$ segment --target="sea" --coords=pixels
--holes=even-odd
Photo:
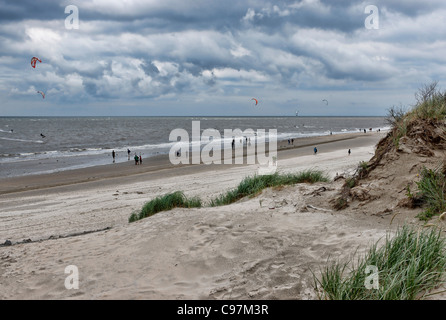
[[[113,162],[112,151],[116,153],[115,163],[129,161],[127,149],[131,151],[131,160],[135,153],[142,156],[145,161],[149,161],[151,157],[168,153],[180,138],[174,137],[176,132],[187,132],[189,140],[184,143],[198,143],[202,146],[210,141],[197,142],[193,135],[193,125],[200,128],[200,134],[207,129],[217,130],[221,137],[222,147],[230,145],[225,143],[233,138],[224,135],[225,131],[239,129],[245,133],[248,128],[260,134],[264,132],[267,139],[273,137],[274,129],[277,133],[275,137],[279,140],[296,139],[306,137],[355,132],[390,129],[384,117],[306,117],[302,116],[280,117],[105,117],[0,117],[0,178],[47,173],[109,164]]]

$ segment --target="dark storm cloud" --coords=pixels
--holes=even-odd
[[[361,11],[356,12],[352,14],[347,10],[349,7],[332,6],[319,4],[311,6],[285,6],[281,7],[275,3],[273,6],[256,11],[251,20],[252,24],[260,28],[265,33],[273,34],[290,25],[293,25],[305,28],[318,28],[334,30],[338,30],[344,32],[351,32],[364,26],[364,17]]]
[[[444,6],[444,0],[431,0],[427,1],[407,0],[403,1],[395,0],[380,0],[375,2],[377,3],[372,3],[380,7],[385,8],[390,11],[400,13],[410,17],[416,17],[428,13],[432,12]]]
[[[151,76],[159,74],[159,71],[157,67],[151,62],[143,61],[143,62],[141,65],[142,68],[147,75]]]
[[[8,0],[0,0],[0,21],[17,21],[34,19],[39,20],[45,20],[60,19],[61,15],[64,11],[65,6],[61,6],[61,2],[57,1],[49,0],[37,0],[39,1],[25,0],[12,1]]]
[[[84,80],[83,85],[87,93],[93,96],[97,96],[98,94],[98,89],[97,85],[93,82],[89,81],[85,81]]]
[[[41,85],[52,88],[54,97],[60,97],[60,101],[77,100],[87,103],[99,99],[127,99],[141,101],[145,98],[161,99],[165,97],[195,96],[218,95],[223,100],[231,94],[242,92],[249,95],[260,91],[274,102],[277,96],[283,101],[292,101],[296,90],[353,90],[366,86],[387,88],[413,86],[414,81],[444,74],[446,50],[441,33],[443,23],[435,18],[446,12],[443,3],[438,0],[422,3],[415,1],[349,1],[345,0],[257,1],[168,0],[160,1],[48,1],[0,1],[0,73],[9,75],[7,81],[0,77],[0,88],[19,98]],[[365,30],[364,21],[368,14],[363,11],[368,4],[379,7],[381,30]],[[74,4],[79,8],[80,27],[77,31],[64,28],[65,6]],[[34,55],[42,56],[44,62],[35,69],[30,68],[29,59]]]

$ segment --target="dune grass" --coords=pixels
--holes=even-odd
[[[276,187],[301,183],[329,182],[329,178],[321,171],[310,170],[306,170],[302,172],[293,174],[282,174],[276,173],[268,175],[255,175],[251,177],[247,177],[239,184],[237,188],[221,195],[210,201],[210,207],[225,205],[232,203],[246,196],[255,196],[262,190],[269,187]],[[176,207],[189,208],[195,208],[203,206],[201,199],[197,197],[189,199],[180,191],[176,191],[154,199],[146,203],[139,212],[133,212],[129,218],[129,222],[133,222],[150,216],[158,212],[170,210]]]
[[[415,196],[420,202],[424,203],[428,206],[424,211],[417,215],[418,219],[427,221],[432,217],[446,211],[446,178],[440,168],[430,169],[423,167],[421,173],[421,177],[420,181],[416,182],[417,187],[419,191]]]
[[[230,204],[247,196],[254,196],[261,192],[264,189],[270,187],[275,187],[302,183],[328,182],[329,179],[323,172],[314,170],[305,170],[305,171],[298,173],[281,174],[277,173],[266,175],[256,175],[244,178],[240,183],[237,188],[220,195],[209,202],[211,207],[226,205]]]
[[[180,191],[175,192],[166,194],[160,197],[156,197],[156,198],[146,203],[139,212],[133,212],[129,218],[129,222],[132,222],[148,217],[161,211],[165,211],[170,210],[176,207],[189,208],[194,208],[202,206],[201,200],[197,197],[189,199]]]
[[[438,82],[433,82],[420,88],[415,95],[417,101],[414,106],[410,108],[398,107],[394,106],[394,107],[389,108],[386,121],[390,124],[392,128],[398,128],[402,135],[406,134],[407,124],[415,120],[431,120],[440,121],[446,119],[446,91],[440,91],[437,87]]]
[[[446,91],[440,91],[437,87],[438,83],[439,82],[435,81],[430,84],[426,85],[419,89],[415,96],[417,100],[417,103],[414,109],[406,116],[411,116],[412,118],[423,119],[442,120],[446,118]]]
[[[407,135],[409,127],[414,123],[418,121],[431,121],[434,123],[443,122],[446,118],[446,91],[440,91],[437,87],[438,82],[433,82],[420,88],[415,95],[417,102],[410,108],[398,107],[394,106],[388,109],[386,120],[392,126],[392,139],[394,144],[398,149],[400,139]]]
[[[446,243],[439,230],[433,229],[418,230],[413,227],[403,226],[397,230],[393,238],[388,235],[383,246],[378,249],[378,242],[373,245],[363,258],[359,258],[356,264],[351,261],[343,263],[332,263],[323,270],[319,278],[314,275],[315,288],[319,295],[319,299],[340,300],[406,300],[421,299],[445,280],[446,262]],[[373,284],[370,273],[366,273],[367,266],[376,266],[378,280],[376,289],[365,284]],[[350,273],[346,273],[350,265]]]

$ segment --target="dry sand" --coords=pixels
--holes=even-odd
[[[397,224],[413,217],[405,217],[391,224],[388,217],[332,211],[326,200],[337,191],[342,182],[303,184],[277,189],[268,189],[258,196],[223,207],[191,209],[175,209],[129,224],[128,219],[131,213],[156,196],[179,190],[184,191],[187,196],[197,196],[206,201],[236,186],[244,177],[256,174],[257,165],[191,165],[174,168],[162,158],[145,161],[142,167],[129,163],[63,172],[55,174],[2,180],[0,191],[0,244],[8,240],[14,245],[0,247],[0,299],[316,299],[312,271],[317,273],[326,264],[328,258],[341,259],[349,257],[356,251],[364,250]],[[290,148],[286,141],[281,143],[278,158],[278,170],[282,172],[296,172],[311,168],[325,171],[331,177],[343,173],[353,173],[360,161],[367,161],[372,157],[376,143],[385,133],[368,133],[314,138],[294,142],[300,146]],[[79,269],[79,289],[66,290],[64,268],[73,264]],[[314,144],[320,150],[316,156],[312,154]],[[351,147],[352,155],[346,154]]]

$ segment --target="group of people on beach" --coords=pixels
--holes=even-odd
[[[136,152],[134,156],[135,164],[135,165],[142,164],[142,157],[140,153],[139,158]]]
[[[134,158],[135,162],[135,166],[136,165],[142,164],[142,157],[140,153],[139,157],[135,152]],[[112,152],[113,162],[114,164],[115,162],[115,158],[117,155],[117,154],[114,149]],[[288,144],[294,145],[294,139],[288,139]],[[130,149],[127,149],[128,156],[128,160],[130,160],[130,156],[131,152]],[[232,149],[236,148],[235,147],[235,139],[233,139],[232,142]],[[316,146],[313,150],[314,151],[314,155],[316,155],[318,151]],[[352,154],[351,153],[351,149],[348,149],[348,155]],[[247,143],[249,141],[250,143],[250,139],[246,138]],[[366,129],[363,129],[364,133],[366,133]],[[372,131],[372,127],[368,130]],[[179,156],[179,152],[177,152],[177,156]],[[380,129],[378,129],[377,132],[380,132]],[[362,129],[358,129],[360,130],[361,133],[362,131]]]
[[[316,146],[315,148],[314,146],[313,152],[314,150],[314,155],[316,155],[318,151]],[[366,133],[368,131],[365,129],[359,129],[360,132],[362,132]],[[347,152],[350,157],[351,151],[351,149],[348,149],[348,152]],[[369,127],[369,131],[371,131],[374,129],[370,128]],[[377,129],[376,132],[380,132],[380,129]],[[290,140],[288,138],[288,144],[290,144]],[[332,134],[331,131],[330,134]]]
[[[314,147],[313,152],[314,150],[314,155],[316,155],[318,151],[317,147]],[[348,149],[348,155],[352,154],[351,153],[351,149]]]
[[[360,132],[364,131],[362,132],[366,133],[368,131],[365,129],[359,129]],[[370,133],[373,129],[371,128],[369,128]],[[378,132],[380,132],[380,129],[375,130]]]
[[[141,152],[139,156],[135,153],[134,158],[135,162],[135,166],[136,165],[142,164],[142,159]],[[114,149],[113,151],[112,149],[112,153],[113,163],[115,163],[115,159],[117,155],[117,154]],[[127,149],[128,156],[128,160],[130,160],[130,156],[131,152],[130,149]]]
[[[246,145],[250,146],[251,144],[251,142],[250,137],[248,137],[244,136],[244,138]],[[233,138],[231,143],[232,147],[232,149],[235,149],[235,144],[236,142],[234,138]],[[240,139],[240,144],[244,143],[243,142],[243,140],[241,137]]]

